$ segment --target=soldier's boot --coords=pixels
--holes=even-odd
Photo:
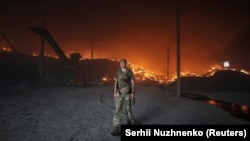
[[[120,128],[118,127],[114,127],[112,132],[110,134],[113,136],[118,136],[122,133],[120,133]]]
[[[132,125],[132,122],[131,121],[127,121],[127,125]]]
[[[135,124],[134,120],[127,120],[127,125],[135,125]]]

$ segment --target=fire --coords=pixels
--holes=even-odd
[[[209,100],[208,103],[212,105],[216,105],[217,104],[216,101],[212,100]]]
[[[11,52],[12,50],[8,48],[4,47],[3,46],[0,50],[0,52]]]
[[[248,112],[248,106],[244,105],[241,105],[241,110],[245,113],[247,114]]]
[[[110,82],[112,80],[107,77],[103,77],[102,80],[104,82]]]
[[[240,72],[244,73],[249,75],[249,74],[246,70],[242,70],[241,68]]]
[[[143,79],[140,79],[141,77],[137,77],[138,80],[146,80],[147,79],[155,81],[161,83],[167,83],[175,81],[177,78],[177,76],[176,75],[171,78],[168,79],[164,74],[162,74],[150,71],[142,68],[135,65],[130,65],[130,66],[136,75],[138,74],[142,76],[142,78]],[[228,68],[222,67],[218,65],[215,65],[209,69],[207,73],[203,74],[198,74],[187,71],[185,72],[181,72],[181,77],[188,77],[186,76],[195,77],[209,77],[214,75],[217,71],[224,70],[228,70],[237,71],[237,69],[233,68]],[[250,73],[245,70],[240,70],[240,72],[244,73],[248,75]]]
[[[45,54],[44,55],[44,56],[48,57],[57,58],[55,59],[59,58],[59,57],[55,55]],[[39,54],[37,53],[32,53],[32,56],[39,56]]]
[[[133,71],[135,75],[135,79],[138,81],[142,81],[149,80],[154,81],[160,83],[168,83],[173,82],[177,79],[177,75],[176,74],[169,78],[165,75],[163,73],[159,73],[149,70],[146,69],[138,65],[128,63],[128,65]],[[227,70],[238,71],[238,70],[234,68],[224,67],[221,66],[216,64],[217,65],[213,65],[207,72],[203,74],[199,74],[193,73],[189,71],[184,71],[180,72],[181,77],[188,77],[186,76],[193,77],[208,77],[212,76],[218,71],[223,70]],[[113,80],[105,76],[103,76],[102,81],[105,82],[109,82]],[[0,49],[0,52],[12,51],[13,50],[3,47],[4,48]],[[45,54],[43,55],[45,56],[55,58],[57,59],[59,57],[55,55]],[[241,69],[239,71],[248,75],[249,75],[249,72],[245,70]],[[39,56],[39,54],[37,53],[32,53],[32,56]],[[67,54],[65,55],[69,57],[71,52],[69,52],[64,54]],[[108,59],[112,61],[116,61],[118,60],[112,59]],[[95,57],[95,59],[98,59],[98,57]],[[88,59],[87,57],[86,59]],[[81,60],[83,60],[82,58]]]

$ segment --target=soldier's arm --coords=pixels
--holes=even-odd
[[[114,86],[114,98],[116,98],[117,94],[117,79],[115,79]]]
[[[131,92],[133,96],[135,92],[135,79],[134,74],[132,70],[130,70],[130,74],[131,84],[131,90],[133,92]]]
[[[133,78],[131,81],[131,88],[133,94],[135,91],[135,82]]]
[[[115,79],[114,86],[114,91],[116,94],[117,90],[117,79]]]

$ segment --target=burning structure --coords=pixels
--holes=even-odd
[[[78,53],[74,53],[70,54],[70,58],[67,57],[63,51],[56,42],[47,30],[39,27],[30,27],[31,30],[38,34],[48,42],[57,54],[64,64],[65,74],[63,85],[76,84],[84,85],[82,77],[82,72],[80,69],[79,64],[79,60],[82,56]],[[43,57],[43,54],[41,54],[42,56],[40,57]]]

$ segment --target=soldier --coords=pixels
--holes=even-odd
[[[125,105],[127,121],[127,124],[134,124],[133,116],[132,111],[132,105],[134,104],[135,100],[135,81],[133,71],[129,68],[127,67],[127,63],[126,59],[121,59],[120,62],[120,67],[116,73],[115,77],[114,90],[115,108],[116,108],[115,111],[113,119],[113,130],[111,133],[111,135],[115,136],[120,135],[121,117],[122,107],[124,103]]]

